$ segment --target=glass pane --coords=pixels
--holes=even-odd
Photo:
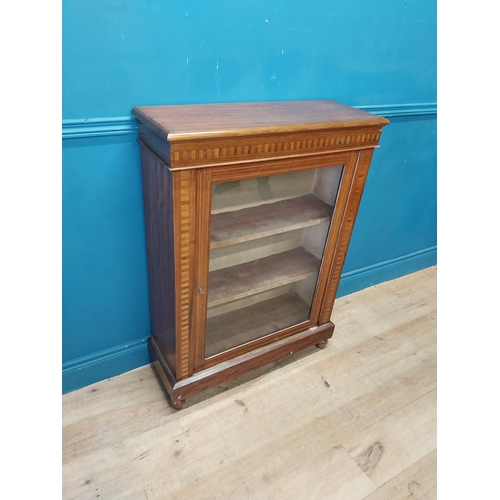
[[[211,221],[206,346],[206,358],[297,324],[308,321],[328,232],[343,170],[342,165],[277,175],[213,184]]]

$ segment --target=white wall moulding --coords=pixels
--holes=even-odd
[[[62,121],[62,139],[87,138],[118,135],[137,134],[137,121],[135,117],[131,116],[124,116],[120,117],[97,118],[77,119],[66,119]],[[411,104],[396,104],[353,106],[359,109],[387,118],[396,117],[405,117],[437,115],[437,103],[413,103]]]

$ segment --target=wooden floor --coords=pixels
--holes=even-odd
[[[115,500],[201,499],[388,500],[430,500],[436,497],[436,267],[428,269],[337,299],[332,317],[337,329],[325,350],[311,348],[274,365],[208,391],[188,401],[181,411],[172,410],[152,368],[147,366],[63,396],[63,498]]]

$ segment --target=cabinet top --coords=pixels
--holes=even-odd
[[[176,141],[222,137],[229,137],[265,134],[296,132],[329,129],[337,129],[368,126],[383,126],[389,123],[388,119],[332,101],[324,100],[316,101],[297,101],[184,105],[152,106],[133,107],[132,113],[157,133],[171,142]]]

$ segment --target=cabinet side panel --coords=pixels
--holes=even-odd
[[[142,177],[147,245],[148,270],[152,334],[164,360],[169,366],[173,374],[176,375],[176,339],[174,253],[173,236],[174,231],[173,210],[173,195],[171,174],[163,162],[146,147],[141,144]]]
[[[347,204],[342,220],[337,243],[328,280],[328,284],[320,315],[320,324],[327,323],[330,319],[342,271],[360,202],[367,176],[373,153],[373,149],[369,150],[363,150],[359,152],[353,176],[350,185]]]
[[[138,134],[139,140],[146,144],[146,145],[168,165],[170,165],[170,146],[169,142],[165,140],[165,138],[161,137],[149,127],[140,122],[138,124]]]

